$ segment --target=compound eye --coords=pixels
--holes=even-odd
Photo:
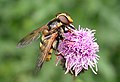
[[[67,18],[64,16],[62,15],[57,18],[61,21],[61,22],[65,24],[69,24],[69,22]]]

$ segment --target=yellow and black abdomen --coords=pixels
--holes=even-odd
[[[48,31],[47,29],[42,32],[42,34],[43,34],[41,39],[40,46],[41,52],[44,53],[44,52],[47,48],[45,47],[50,46],[51,47],[48,51],[46,55],[45,60],[48,61],[51,59],[51,55],[53,50],[52,47],[53,46],[48,44],[48,43],[50,40],[51,36]]]

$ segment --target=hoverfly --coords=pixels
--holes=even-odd
[[[57,14],[55,18],[54,18],[49,22],[45,25],[33,31],[26,36],[18,42],[17,47],[23,47],[38,39],[40,36],[41,31],[42,33],[42,35],[40,45],[40,49],[41,53],[39,54],[42,54],[38,57],[38,61],[36,67],[37,72],[40,68],[41,70],[42,65],[44,62],[45,61],[49,61],[51,58],[52,51],[55,50],[56,52],[57,48],[58,44],[59,44],[59,40],[62,40],[63,39],[63,35],[62,35],[63,33],[68,31],[71,30],[75,29],[73,25],[72,26],[73,21],[71,17],[68,14],[64,13],[59,13],[61,14]]]

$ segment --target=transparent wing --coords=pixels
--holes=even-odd
[[[43,26],[33,31],[27,35],[22,39],[18,42],[17,47],[23,47],[38,39],[40,36],[40,31],[41,33],[44,29],[48,29],[47,25],[46,25],[44,26]]]
[[[53,43],[57,36],[57,33],[53,33],[50,38],[49,40],[48,38],[48,43],[47,43],[43,52],[41,52],[41,54],[38,58],[38,59],[35,72],[36,73],[40,70],[43,64],[46,59],[46,55],[47,56],[49,51],[51,48]]]

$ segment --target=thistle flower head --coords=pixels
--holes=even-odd
[[[99,45],[98,45],[94,36],[95,32],[95,30],[91,30],[87,28],[82,28],[79,26],[78,30],[73,30],[72,32],[68,32],[63,34],[64,38],[64,40],[61,40],[58,46],[58,51],[59,53],[57,57],[58,57],[58,60],[63,60],[65,61],[61,63],[64,63],[64,66],[66,70],[65,74],[69,72],[75,75],[76,76],[83,70],[88,70],[88,68],[91,68],[94,73],[97,74],[96,72],[97,70],[97,64],[99,59],[99,55],[98,57],[97,52],[99,52]],[[93,68],[95,67],[96,69],[94,70]]]

